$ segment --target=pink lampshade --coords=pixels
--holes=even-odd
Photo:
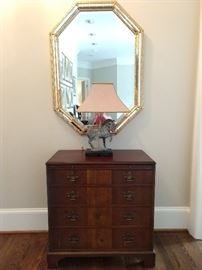
[[[120,99],[117,94],[112,83],[93,83],[89,94],[87,97],[77,110],[79,112],[128,112],[129,110]]]

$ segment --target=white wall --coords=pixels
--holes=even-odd
[[[52,154],[59,149],[73,149],[87,146],[86,138],[79,135],[53,112],[51,86],[49,44],[49,33],[65,14],[73,1],[59,0],[40,0],[35,1],[13,0],[0,0],[0,7],[0,28],[1,45],[0,88],[0,170],[0,208],[31,208],[46,207],[46,186],[45,163]],[[120,0],[119,2],[140,25],[145,30],[144,55],[144,110],[123,129],[113,140],[111,147],[131,149],[140,148],[144,150],[157,162],[156,187],[156,206],[189,206],[190,157],[193,122],[193,103],[195,91],[195,82],[199,9],[199,1],[158,1],[152,0],[138,1]]]
[[[3,162],[3,172],[1,172],[1,184],[0,192],[1,204],[0,208],[42,207],[46,205],[46,188],[45,163],[50,156],[58,149],[62,149],[77,148],[81,146],[81,137],[70,127],[63,122],[55,113],[52,108],[52,98],[51,85],[50,66],[49,33],[63,16],[65,11],[67,11],[70,1],[22,1],[11,1],[0,1],[0,10],[3,21],[3,26],[1,23],[1,37],[3,44],[1,47],[3,58],[1,77],[4,83],[2,100],[3,106],[3,110],[1,136],[3,136],[1,148],[1,162]]]

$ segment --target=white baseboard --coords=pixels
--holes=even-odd
[[[20,209],[0,209],[0,231],[21,231],[48,230],[48,225],[47,208],[28,208],[24,209],[18,208]],[[154,225],[155,229],[187,229],[188,227],[189,211],[189,207],[155,207],[155,220]]]
[[[20,208],[16,209],[0,209],[0,231],[22,231],[47,230],[48,228],[48,224],[47,219],[48,221],[47,213],[47,209],[45,208]]]
[[[155,229],[188,229],[188,225],[189,219],[190,210],[189,207],[155,207],[154,226]]]

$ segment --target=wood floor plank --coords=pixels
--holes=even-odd
[[[5,234],[0,234],[0,270],[47,270],[46,254],[48,237],[47,238],[47,233],[39,233]],[[154,239],[156,255],[156,263],[155,270],[202,270],[202,241],[195,240],[185,231],[183,232],[156,232],[154,235]],[[105,258],[67,258],[60,263],[58,270],[142,270],[146,270],[140,262],[134,257],[116,257],[114,258],[109,257]]]
[[[163,270],[173,270],[175,269],[172,262],[172,258],[170,258],[169,253],[169,249],[168,251],[167,246],[164,245],[164,237],[163,239],[164,234],[160,233],[156,233],[155,236],[154,240],[155,244],[155,249],[157,254],[156,256],[160,261],[162,269]],[[161,269],[160,267],[159,269]]]
[[[47,235],[42,234],[38,234],[36,238],[36,236],[31,238],[29,244],[28,248],[25,253],[24,256],[23,260],[21,261],[19,266],[21,270],[22,269],[30,269],[28,268],[35,270],[42,270],[48,267],[45,259],[46,258],[47,242]],[[35,260],[32,260],[33,257],[35,257]]]
[[[30,236],[28,235],[23,235],[25,234],[21,235],[14,235],[6,241],[5,245],[3,246],[1,250],[0,261],[0,270],[15,270],[20,269],[19,266],[20,263],[23,259],[23,257],[27,249],[29,244]]]
[[[164,248],[159,240],[158,235],[155,235],[155,239],[154,243],[155,243],[154,247],[156,254],[156,265],[160,266],[159,267],[159,269],[163,270],[167,270],[167,268],[165,264],[164,254],[165,252]]]
[[[196,269],[196,265],[192,258],[189,254],[185,248],[183,243],[179,240],[181,240],[179,236],[175,235],[176,241],[175,245],[172,246],[172,250],[175,255],[175,259],[178,264],[178,268],[180,269],[189,270],[194,270]]]
[[[200,269],[202,269],[202,241],[194,240],[193,237],[188,234],[187,234],[183,233],[185,234],[180,234],[181,239],[181,243],[185,246],[184,247],[189,255],[192,259],[194,264],[195,264],[195,268]],[[200,246],[201,244],[201,248]]]

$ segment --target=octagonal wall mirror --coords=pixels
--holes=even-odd
[[[77,109],[84,100],[88,96],[92,83],[113,83],[116,91],[118,95],[125,105],[129,108],[129,112],[125,113],[111,113],[107,117],[114,119],[116,124],[115,133],[119,132],[122,127],[142,109],[142,89],[141,85],[142,65],[142,50],[143,30],[125,11],[118,3],[84,3],[82,2],[75,5],[61,21],[50,34],[51,42],[51,53],[53,88],[53,94],[54,110],[68,123],[77,131],[81,134],[85,134],[88,129],[93,123],[94,113],[78,113]]]

